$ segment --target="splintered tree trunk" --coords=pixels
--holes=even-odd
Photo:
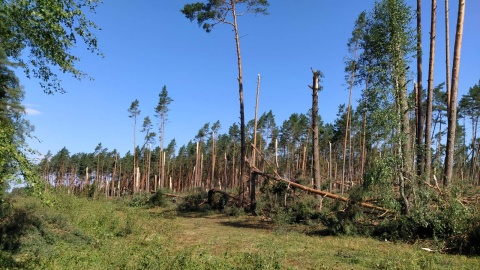
[[[426,158],[425,163],[425,175],[427,183],[430,183],[430,179],[432,158],[431,148],[432,140],[431,135],[432,119],[433,95],[434,81],[433,83],[434,75],[434,67],[435,47],[436,25],[436,9],[437,7],[436,0],[432,0],[431,20],[430,39],[430,50],[429,63],[428,86],[427,109],[426,120],[425,143]]]
[[[312,122],[313,156],[313,175],[315,184],[317,189],[321,190],[320,168],[320,164],[319,153],[320,155],[319,147],[319,143],[318,120],[318,93],[320,89],[319,86],[319,79],[321,75],[321,71],[313,71],[312,69],[313,75],[313,83],[311,88],[313,92],[312,97]],[[317,195],[318,203],[318,208],[321,209],[322,207],[323,198],[321,195]]]
[[[451,182],[453,171],[455,138],[457,115],[457,102],[458,84],[460,63],[461,49],[462,44],[464,20],[465,6],[465,0],[459,0],[458,16],[457,21],[455,42],[454,49],[454,57],[453,64],[451,88],[450,105],[448,117],[447,147],[444,165],[444,177],[443,182],[444,186],[449,186]]]
[[[257,124],[258,108],[258,104],[260,89],[260,74],[258,74],[257,83],[256,102],[255,109],[254,124],[254,128],[253,141],[254,147],[257,147],[256,143],[257,131]],[[256,166],[256,152],[254,148],[252,151],[252,161],[251,161],[254,166]]]
[[[255,111],[254,122],[254,126],[253,143],[255,148],[256,148],[257,127],[258,105],[259,96],[260,90],[260,74],[258,74],[257,83],[256,102]],[[255,204],[256,200],[255,195],[256,175],[251,175],[250,178],[250,199],[252,207],[251,211],[255,212]],[[257,149],[252,149],[252,162],[253,166],[256,166],[256,150]]]

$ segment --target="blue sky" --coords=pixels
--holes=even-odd
[[[106,54],[104,59],[89,53],[79,44],[77,53],[81,59],[78,68],[88,73],[94,80],[76,80],[67,75],[61,77],[67,94],[44,95],[36,80],[27,80],[19,71],[18,75],[26,92],[24,103],[29,113],[27,117],[36,128],[35,134],[39,140],[30,140],[30,146],[44,154],[50,149],[54,154],[65,146],[71,153],[92,152],[99,142],[110,150],[117,149],[123,155],[133,147],[133,122],[127,111],[132,101],[139,99],[141,114],[138,121],[137,132],[145,116],[150,116],[158,130],[154,111],[161,88],[165,85],[173,101],[170,106],[169,119],[165,129],[165,144],[175,137],[178,147],[192,140],[204,123],[221,120],[221,133],[228,132],[228,127],[239,120],[239,111],[236,54],[233,32],[230,26],[220,25],[208,34],[185,18],[179,11],[184,5],[193,1],[174,0],[150,1],[145,0],[133,1],[106,0],[90,18],[103,29],[97,32],[100,49]],[[311,105],[311,68],[320,69],[325,75],[322,84],[324,89],[320,94],[320,113],[325,123],[333,123],[340,104],[348,102],[348,87],[345,81],[344,58],[348,56],[347,43],[359,12],[372,9],[374,1],[355,1],[351,0],[327,1],[310,0],[296,1],[275,1],[271,0],[268,16],[245,15],[239,19],[243,63],[246,119],[253,119],[254,113],[257,73],[262,76],[259,106],[259,114],[273,110],[278,126],[293,113],[306,113]],[[478,30],[480,23],[480,1],[467,1],[459,86],[460,96],[480,80],[480,36]],[[439,0],[435,76],[435,85],[444,81],[444,2]],[[430,1],[423,0],[423,8],[424,87],[427,88],[428,57],[430,14]],[[457,10],[457,1],[450,1],[450,23],[452,54]],[[358,97],[361,89],[354,89],[354,95]],[[144,136],[138,133],[137,145]],[[414,5],[417,1],[407,0],[407,4]]]

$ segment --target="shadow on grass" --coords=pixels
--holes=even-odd
[[[249,220],[228,220],[220,221],[219,224],[226,226],[237,228],[257,229],[266,230],[270,230],[270,231],[274,229],[273,223],[272,222],[262,221],[251,219],[247,219]]]
[[[331,236],[334,234],[331,231],[331,230],[325,228],[323,229],[312,230],[307,232],[306,231],[306,235],[311,236]]]

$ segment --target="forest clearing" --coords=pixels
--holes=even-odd
[[[18,190],[10,197],[16,210],[15,224],[10,224],[10,229],[16,233],[16,237],[9,238],[3,242],[18,246],[19,250],[12,258],[4,251],[0,252],[3,269],[217,269],[476,269],[480,264],[480,258],[445,254],[431,247],[431,252],[422,249],[428,247],[428,242],[414,241],[407,243],[357,236],[329,236],[324,226],[314,226],[282,224],[228,210],[222,213],[213,211],[191,212],[178,211],[170,201],[163,207],[138,206],[134,198],[112,200],[104,199],[92,200],[62,193],[56,195],[57,200],[54,206],[46,206],[38,199],[22,195],[22,190]]]

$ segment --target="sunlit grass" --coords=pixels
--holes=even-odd
[[[228,217],[222,214],[177,214],[174,207],[164,208],[134,208],[120,200],[90,200],[62,194],[58,196],[55,205],[51,207],[44,206],[35,198],[16,198],[15,207],[26,212],[31,218],[25,221],[24,233],[20,240],[21,245],[13,257],[18,267],[37,269],[478,269],[480,265],[480,258],[448,255],[421,250],[422,246],[388,242],[370,238],[322,236],[311,229],[308,234],[288,227],[278,228],[260,218],[242,215],[238,217]]]

